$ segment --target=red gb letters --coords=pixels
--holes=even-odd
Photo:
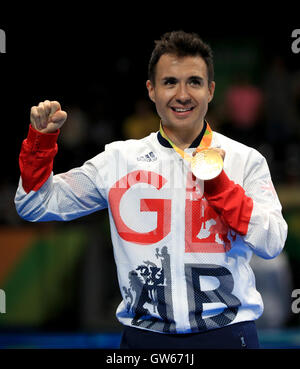
[[[231,247],[231,243],[227,236],[229,232],[229,228],[220,217],[216,211],[211,207],[203,196],[203,192],[197,183],[195,178],[190,171],[187,176],[185,208],[185,252],[190,253],[194,252],[205,253],[220,253],[228,251]],[[121,238],[129,242],[144,245],[152,244],[160,241],[170,233],[171,229],[171,199],[140,199],[140,212],[157,212],[157,225],[155,229],[149,232],[141,233],[129,228],[124,222],[120,213],[120,203],[123,196],[133,185],[140,183],[144,183],[154,187],[159,191],[167,181],[164,177],[156,173],[142,170],[138,170],[127,174],[114,184],[109,193],[109,202],[116,227]],[[130,204],[128,206],[130,212]]]
[[[218,213],[209,205],[207,200],[203,196],[203,190],[201,190],[199,185],[196,181],[196,177],[189,171],[187,178],[185,216],[185,251],[188,253],[194,252],[205,253],[222,253],[230,250],[231,246],[231,242],[227,237],[229,231],[229,227],[222,220]]]
[[[128,174],[122,178],[110,189],[109,196],[109,201],[116,227],[121,238],[129,242],[145,245],[156,243],[163,239],[166,235],[170,233],[171,227],[171,200],[165,199],[140,199],[140,210],[143,211],[157,212],[157,227],[152,231],[144,233],[137,232],[127,226],[122,219],[120,212],[120,203],[121,199],[126,192],[128,190],[134,185],[138,183],[146,183],[153,186],[158,190],[166,183],[166,179],[154,172],[150,172],[141,170],[137,170]]]

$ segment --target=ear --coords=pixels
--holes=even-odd
[[[214,81],[210,82],[210,83],[208,87],[209,91],[209,97],[208,102],[211,102],[214,96],[215,86],[215,82]]]
[[[151,81],[149,80],[147,80],[146,85],[148,92],[149,97],[155,104],[155,92],[154,87]]]

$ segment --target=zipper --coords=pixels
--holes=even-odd
[[[245,343],[245,339],[242,333],[240,333],[239,338],[240,336],[241,346],[241,347],[246,348],[247,346],[246,341]]]
[[[176,256],[175,254],[176,262],[175,261],[176,268],[176,286],[177,294],[176,309],[178,313],[178,322],[182,323],[176,327],[181,331],[191,328],[190,327],[188,309],[187,303],[188,303],[186,287],[186,281],[184,264],[185,242],[185,220],[186,184],[186,171],[184,163],[184,159],[180,157],[179,160],[179,166],[180,174],[182,179],[180,183],[183,187],[183,190],[180,190],[180,196],[176,196],[176,204],[177,202],[176,211],[176,222],[177,244],[180,246],[176,248]],[[181,297],[186,296],[186,299]],[[187,301],[184,304],[183,301]]]

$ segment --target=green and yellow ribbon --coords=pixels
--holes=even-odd
[[[206,121],[207,124],[206,129],[199,145],[196,149],[196,152],[199,152],[210,147],[212,140],[212,130],[207,122]],[[193,157],[190,155],[186,153],[172,142],[169,138],[164,131],[162,126],[162,122],[160,122],[160,133],[162,137],[166,139],[173,148],[181,157],[190,162],[192,161]]]

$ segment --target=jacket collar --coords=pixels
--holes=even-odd
[[[189,148],[195,148],[199,146],[205,132],[207,127],[207,123],[204,119],[204,124],[201,132],[200,133],[192,143]],[[168,141],[163,137],[159,131],[157,133],[157,137],[160,144],[163,146],[168,148],[172,148],[172,147]]]

